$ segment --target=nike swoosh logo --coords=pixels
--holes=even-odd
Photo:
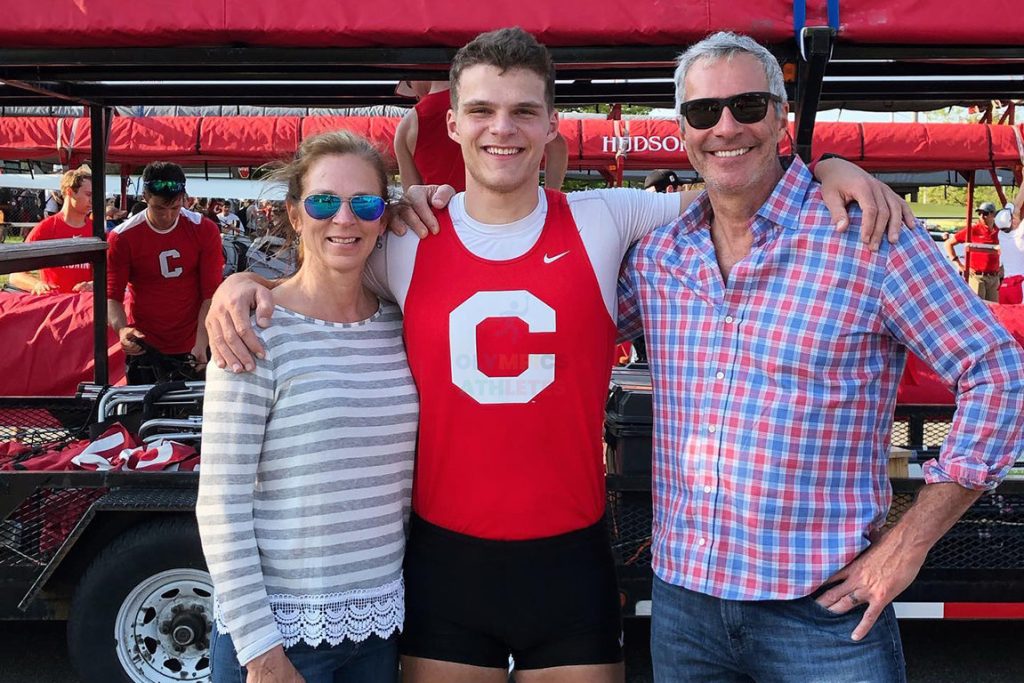
[[[556,255],[550,258],[547,254],[544,255],[543,260],[545,264],[549,264],[554,262],[563,257],[569,253],[569,250],[564,252]]]

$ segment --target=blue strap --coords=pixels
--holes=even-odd
[[[829,27],[837,31],[839,30],[839,0],[827,0],[827,14]]]
[[[794,34],[798,42],[801,36],[801,32],[805,24],[806,18],[806,0],[794,0],[793,5],[793,12]],[[832,0],[829,0],[830,6],[829,15],[831,18],[831,4]]]

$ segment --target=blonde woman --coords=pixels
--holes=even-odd
[[[209,369],[204,412],[203,460],[197,513],[203,544],[215,590],[216,627],[210,644],[213,682],[383,682],[397,678],[397,636],[404,619],[402,565],[412,480],[418,401],[403,347],[401,315],[396,305],[380,301],[362,285],[363,268],[384,230],[388,196],[386,169],[380,155],[366,140],[347,133],[330,133],[307,139],[277,178],[287,184],[286,216],[299,242],[301,264],[296,274],[272,290],[275,307],[270,326],[258,332],[267,351],[252,373],[234,374],[218,368]]]

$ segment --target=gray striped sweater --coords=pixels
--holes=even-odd
[[[215,611],[219,627],[231,634],[241,664],[279,644],[361,641],[373,633],[385,637],[401,628],[404,610],[401,568],[410,500],[419,402],[403,348],[401,315],[395,304],[383,303],[374,317],[355,324],[323,322],[277,307],[269,328],[258,331],[268,352],[252,373],[232,374],[211,364],[207,370],[199,493],[196,511],[203,547],[215,588]]]

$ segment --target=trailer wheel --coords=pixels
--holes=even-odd
[[[115,681],[137,683],[180,683],[184,681],[208,681],[210,673],[209,638],[212,627],[212,583],[207,572],[194,519],[175,516],[148,522],[132,528],[98,553],[81,578],[73,597],[68,625],[68,642],[71,661],[83,681]]]

